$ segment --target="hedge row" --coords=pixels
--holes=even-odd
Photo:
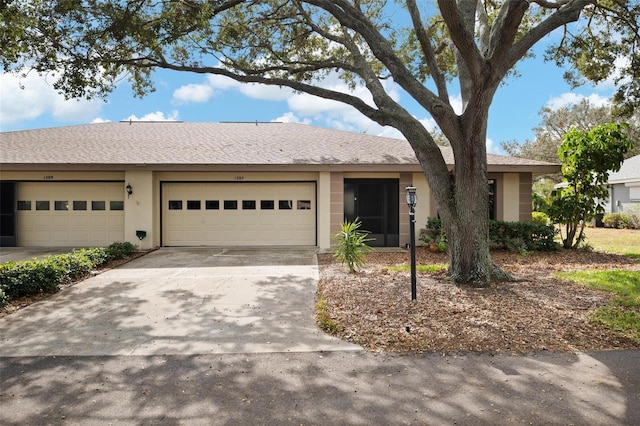
[[[17,262],[9,262],[0,264],[0,307],[4,306],[11,301],[17,298],[45,292],[52,292],[57,290],[60,284],[85,276],[92,270],[114,260],[120,259],[132,254],[136,251],[136,246],[128,242],[116,242],[105,248],[98,248],[75,250],[70,253],[48,256],[41,260],[37,259]]]
[[[489,230],[490,244],[492,249],[506,249],[517,252],[538,251],[554,251],[560,248],[559,244],[554,240],[556,233],[554,227],[544,223],[530,222],[511,222],[490,220],[489,225]],[[440,219],[430,218],[427,227],[433,233],[442,234],[442,224]]]
[[[554,239],[557,232],[553,226],[534,222],[518,222],[490,221],[489,226],[489,231],[492,248],[501,249],[506,249],[519,252],[534,251],[552,251],[557,250],[561,247]]]
[[[605,214],[602,220],[605,227],[609,228],[626,229],[640,229],[640,216],[635,215],[631,214],[619,213],[611,213],[609,214]]]

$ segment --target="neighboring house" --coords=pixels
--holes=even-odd
[[[626,159],[618,172],[612,172],[609,177],[609,192],[610,196],[605,208],[605,213],[624,212],[627,210],[633,210],[640,209],[640,154],[639,155]]]
[[[416,185],[419,200],[416,210],[417,230],[437,213],[428,185],[412,150],[406,141],[288,123],[229,123],[119,122],[0,133],[0,206],[2,213],[0,240],[3,246],[56,246],[67,247],[100,246],[123,240],[134,242],[144,249],[159,246],[315,246],[322,250],[330,249],[331,238],[345,218],[361,218],[364,229],[371,232],[377,246],[405,246],[409,241],[409,218],[404,188]],[[488,176],[493,194],[490,215],[508,221],[530,221],[532,173],[558,173],[558,165],[502,156],[488,155]],[[442,148],[445,159],[452,168],[453,158],[450,148]]]

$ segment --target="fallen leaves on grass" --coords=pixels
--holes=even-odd
[[[584,251],[562,251],[551,253],[536,253],[524,256],[513,253],[493,253],[494,262],[520,278],[519,282],[496,283],[485,289],[479,289],[456,285],[447,280],[445,274],[420,273],[417,279],[417,301],[410,301],[410,276],[408,272],[394,272],[389,266],[407,263],[409,256],[407,252],[378,252],[369,254],[367,265],[356,274],[350,274],[328,254],[319,256],[320,276],[319,294],[324,300],[326,312],[338,326],[335,335],[374,351],[499,351],[521,353],[541,350],[566,351],[640,347],[638,343],[619,335],[589,320],[589,316],[596,308],[607,304],[610,294],[594,290],[553,277],[554,270],[621,269],[640,270],[640,264],[624,256]],[[446,261],[446,256],[417,248],[417,264],[441,263]]]

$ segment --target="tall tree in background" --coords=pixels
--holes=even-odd
[[[6,70],[34,69],[39,72],[53,71],[60,76],[54,85],[70,97],[106,95],[125,74],[139,96],[153,89],[151,74],[155,68],[226,76],[241,82],[277,85],[348,104],[375,122],[398,129],[410,143],[428,181],[449,239],[450,275],[453,281],[483,286],[491,281],[510,278],[491,261],[488,242],[488,201],[486,135],[489,108],[498,87],[530,49],[554,30],[560,30],[558,42],[547,51],[548,59],[573,67],[567,77],[577,84],[583,79],[597,82],[619,72],[617,99],[620,110],[631,111],[640,99],[640,4],[636,1],[598,0],[438,0],[434,2],[367,0],[38,0],[22,1],[16,0],[3,3],[1,14],[2,67]],[[455,168],[449,170],[432,135],[388,91],[390,79],[433,118],[453,149]],[[351,84],[366,87],[371,98],[364,99],[326,87],[321,83],[328,75],[336,75]],[[458,115],[450,103],[450,93],[462,95],[463,111]]]
[[[581,131],[588,131],[593,127],[611,122],[624,123],[629,124],[625,131],[631,141],[637,141],[634,148],[628,151],[624,158],[628,158],[640,154],[640,111],[636,110],[630,117],[621,117],[615,116],[611,105],[595,106],[585,99],[581,102],[556,109],[545,107],[540,110],[540,124],[534,128],[536,138],[532,141],[528,140],[521,144],[516,141],[500,143],[503,150],[512,156],[550,162],[559,162],[558,150],[562,142],[564,135],[573,129]]]

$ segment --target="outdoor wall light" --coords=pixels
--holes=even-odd
[[[410,186],[405,188],[407,192],[406,196],[406,200],[407,204],[411,209],[415,208],[417,201],[416,187]]]
[[[125,190],[128,195],[128,198],[131,194],[132,196],[132,186],[128,183],[125,188]]]
[[[409,207],[410,233],[411,266],[411,297],[412,301],[417,301],[416,264],[415,241],[415,208],[417,201],[416,187],[410,186],[405,188],[407,192],[406,195],[406,202]]]

